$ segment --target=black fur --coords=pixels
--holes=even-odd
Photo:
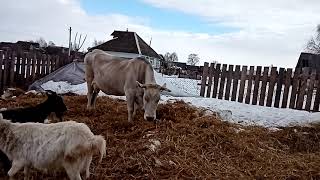
[[[0,113],[2,113],[4,119],[10,120],[13,122],[17,122],[21,123],[32,122],[44,123],[45,119],[50,115],[50,113],[54,112],[61,122],[62,120],[63,113],[67,110],[67,108],[63,101],[62,97],[56,94],[55,92],[49,90],[47,91],[46,92],[47,98],[44,102],[37,105],[33,107],[18,108],[5,110],[4,111],[0,111]],[[1,151],[0,152],[0,159],[4,168],[5,172],[9,171],[11,167],[11,162],[5,154]]]

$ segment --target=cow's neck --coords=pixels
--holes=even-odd
[[[150,67],[151,68],[147,68],[145,75],[145,84],[156,84],[154,73],[152,68]]]

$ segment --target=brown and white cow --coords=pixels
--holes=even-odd
[[[170,92],[170,90],[166,88],[166,84],[161,86],[156,83],[152,66],[146,59],[140,57],[128,60],[123,58],[113,56],[101,50],[96,49],[91,52],[87,53],[84,60],[86,66],[86,70],[85,74],[86,78],[88,91],[87,95],[88,101],[87,108],[90,109],[95,108],[96,98],[100,90],[109,95],[126,96],[128,112],[128,121],[131,122],[136,114],[136,110],[140,108],[144,108],[144,120],[156,120],[156,111],[160,97],[160,92],[165,90]]]

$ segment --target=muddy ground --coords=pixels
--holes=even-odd
[[[95,134],[101,134],[105,136],[107,143],[107,156],[100,165],[96,155],[91,165],[91,179],[226,179],[320,179],[320,125],[315,125],[308,127],[287,127],[275,132],[261,127],[246,127],[221,121],[214,114],[207,115],[183,102],[176,102],[158,106],[157,114],[161,122],[155,123],[143,120],[143,115],[140,111],[133,123],[127,123],[127,113],[125,101],[113,99],[106,97],[99,97],[97,103],[97,109],[93,111],[86,111],[86,96],[63,96],[69,111],[65,115],[65,120],[71,120],[86,123]],[[44,100],[46,97],[31,95],[23,95],[15,99],[7,101],[0,101],[0,107],[13,107],[34,105]],[[65,172],[57,173],[51,172],[47,174],[34,170],[32,170],[32,180],[49,179],[67,179]],[[0,179],[7,179],[5,173],[0,170]],[[22,171],[17,175],[17,179],[23,179]]]

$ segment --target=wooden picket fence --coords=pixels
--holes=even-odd
[[[310,111],[319,111],[320,95],[320,73],[313,69],[308,68],[298,69],[270,67],[254,66],[247,66],[220,64],[213,64],[205,63],[204,65],[201,83],[200,96],[205,97],[209,97],[240,102],[248,104],[272,107],[281,108],[287,108]]]
[[[4,88],[9,87],[18,87],[23,89],[27,89],[30,84],[36,80],[45,76],[46,75],[67,64],[71,61],[66,54],[56,55],[49,55],[43,54],[37,51],[24,52],[20,51],[4,50],[0,50],[0,88],[1,94]]]

